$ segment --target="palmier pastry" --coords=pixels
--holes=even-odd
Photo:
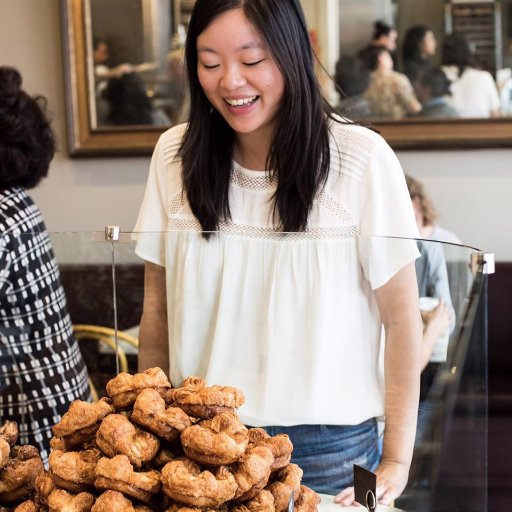
[[[56,488],[56,486],[48,472],[44,471],[38,475],[35,481],[35,489],[37,497],[38,502],[44,505],[48,505],[48,499],[50,495]]]
[[[276,512],[285,512],[288,507],[288,503],[292,490],[296,500],[300,493],[300,484],[303,474],[302,469],[297,465],[292,463],[277,472],[275,481],[266,488],[274,495],[275,508]]]
[[[170,400],[171,404],[179,407],[185,411],[189,416],[206,419],[211,418],[223,412],[232,412],[243,404],[245,400],[243,393],[238,388],[214,385],[208,388],[204,379],[197,377],[189,377],[183,382],[182,387],[174,389],[169,392],[166,400]]]
[[[229,509],[227,507],[213,508],[215,509],[207,508],[191,507],[183,504],[175,503],[165,510],[165,512],[228,512]]]
[[[3,438],[0,437],[0,470],[8,463],[11,447],[7,441]]]
[[[222,466],[211,472],[206,470],[202,471],[199,465],[188,459],[181,459],[167,463],[162,470],[162,480],[164,493],[174,500],[194,507],[209,508],[219,507],[233,498],[237,489],[237,484],[232,474],[227,468]]]
[[[148,503],[151,499],[153,495],[159,492],[161,486],[160,477],[160,473],[154,470],[150,470],[146,472],[135,472],[131,463],[126,455],[117,455],[111,459],[105,457],[100,459],[96,467],[96,474],[95,485],[97,489],[104,490],[115,490],[144,502]]]
[[[300,487],[300,492],[295,502],[294,508],[295,512],[316,512],[318,509],[318,505],[321,500],[319,495],[314,491],[306,486],[302,485]]]
[[[170,442],[174,442],[179,439],[181,432],[186,428],[192,424],[188,415],[181,409],[177,407],[166,407],[165,401],[155,389],[145,389],[139,393],[134,404],[133,412],[130,418],[132,422],[139,424],[149,431]]]
[[[122,454],[126,455],[134,466],[139,468],[145,463],[151,461],[158,451],[160,444],[159,440],[153,435],[132,424],[125,416],[118,414],[111,414],[104,419],[96,434],[96,443],[103,453],[109,457],[113,457],[118,454]]]
[[[13,421],[7,420],[2,425],[0,428],[0,470],[8,463],[11,448],[15,446],[18,436],[18,428],[17,423]]]
[[[48,502],[49,512],[90,512],[95,499],[94,495],[84,492],[73,494],[61,489],[56,489],[48,496]]]
[[[249,445],[262,445],[267,447],[271,450],[274,457],[274,461],[272,465],[271,471],[275,471],[288,465],[290,462],[293,449],[293,445],[287,434],[279,434],[272,437],[262,428],[253,428],[249,430]]]
[[[19,432],[17,423],[15,421],[5,420],[0,428],[0,438],[2,438],[9,444],[11,448],[14,447],[17,441]]]
[[[230,512],[275,512],[274,501],[273,494],[266,490],[261,490],[254,498],[241,504],[237,504],[230,508]]]
[[[182,447],[185,453],[190,459],[203,464],[217,466],[231,464],[238,461],[245,451],[248,443],[248,430],[235,415],[228,413],[222,413],[211,419],[202,421],[185,429],[181,436]]]
[[[151,512],[151,509],[143,505],[134,506],[131,501],[119,492],[111,490],[107,490],[97,498],[90,512]]]
[[[96,465],[102,456],[101,450],[94,448],[77,452],[63,452],[59,450],[53,450],[49,456],[49,470],[51,478],[57,486],[72,492],[93,491],[94,489],[95,471]]]
[[[22,446],[14,446],[11,450],[9,460],[3,469],[0,473],[0,503],[5,503],[17,501],[27,498],[34,491],[34,484],[37,476],[44,471],[43,463],[40,457],[39,452],[35,447],[28,445]]]
[[[143,372],[133,375],[123,372],[119,374],[108,382],[106,386],[106,390],[117,409],[126,409],[133,405],[137,396],[143,389],[150,388],[154,389],[164,398],[171,388],[171,385],[165,373],[159,368],[151,368]]]
[[[102,398],[96,402],[90,403],[79,400],[73,401],[68,410],[63,416],[61,420],[52,429],[54,435],[61,440],[56,440],[51,443],[52,448],[69,450],[77,446],[82,446],[86,442],[93,439],[103,419],[110,414],[114,412],[111,401],[106,398]]]
[[[14,507],[13,512],[40,512],[41,508],[38,504],[31,500],[28,500],[20,504],[15,508]]]
[[[265,446],[254,446],[245,453],[238,463],[234,472],[234,476],[238,486],[234,499],[241,502],[249,500],[256,496],[267,484],[271,472],[271,468],[274,458],[270,449]]]

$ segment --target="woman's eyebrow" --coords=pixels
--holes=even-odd
[[[265,49],[265,46],[261,43],[257,41],[253,41],[244,44],[234,50],[237,51],[242,51],[248,49]],[[218,53],[215,49],[203,45],[199,45],[197,50],[199,54],[199,52]]]

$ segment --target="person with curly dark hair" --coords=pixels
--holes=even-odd
[[[32,444],[39,448],[42,458],[46,461],[52,435],[51,428],[67,410],[71,401],[90,398],[87,370],[73,333],[71,321],[66,308],[66,300],[52,246],[40,211],[26,191],[37,186],[47,173],[56,148],[56,141],[46,113],[46,101],[41,97],[32,97],[22,89],[22,77],[15,68],[0,67],[0,418],[15,420],[20,426],[20,444]]]

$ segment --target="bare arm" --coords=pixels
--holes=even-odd
[[[146,262],[145,267],[143,312],[140,325],[139,340],[138,367],[139,371],[158,366],[163,369],[167,375],[169,372],[169,346],[167,320],[166,285],[165,272],[165,268],[148,262]]]
[[[434,346],[440,336],[449,329],[453,316],[452,309],[445,304],[443,299],[440,299],[439,305],[431,312],[422,315],[424,325],[422,346],[421,353],[421,371],[425,368],[429,362]]]
[[[377,475],[377,494],[380,503],[388,504],[401,494],[407,482],[414,444],[418,407],[420,380],[420,350],[422,335],[422,329],[414,262],[404,267],[390,280],[375,292],[386,334],[385,357],[385,404],[386,424],[385,428],[382,460],[376,471]],[[354,500],[353,488],[347,488],[336,497],[335,501],[345,506],[351,506]]]

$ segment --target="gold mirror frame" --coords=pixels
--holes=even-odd
[[[89,109],[89,89],[87,73],[87,53],[86,20],[84,14],[84,0],[60,0],[65,69],[69,154],[73,157],[100,156],[150,155],[162,130],[162,127],[102,129],[93,129]],[[512,147],[512,117],[498,119],[458,120],[405,119],[400,121],[374,122],[373,125],[395,150],[450,149]]]

